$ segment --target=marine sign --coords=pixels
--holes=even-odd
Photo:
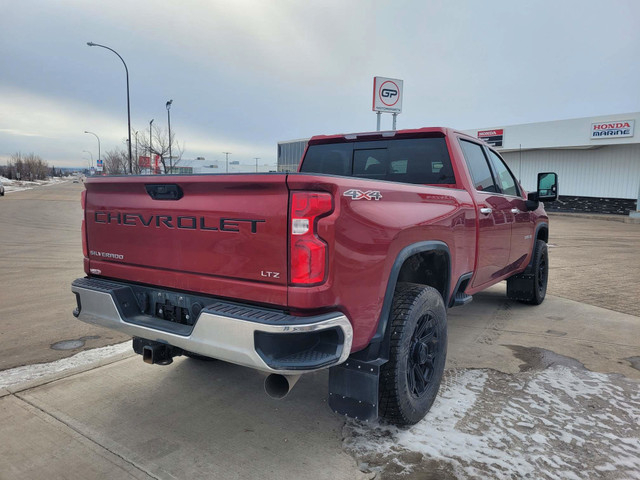
[[[623,120],[621,121],[613,121],[594,123],[591,126],[591,139],[598,139],[616,137],[632,137],[634,134],[634,120]]]

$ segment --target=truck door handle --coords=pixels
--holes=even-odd
[[[157,200],[178,200],[183,197],[183,192],[180,186],[176,184],[146,184],[145,188],[148,194],[152,199]]]
[[[480,212],[485,215],[488,215],[492,213],[492,208],[482,207],[484,208],[480,208]]]
[[[518,214],[522,212],[517,208],[513,208],[512,210],[511,208],[511,213],[516,214]]]

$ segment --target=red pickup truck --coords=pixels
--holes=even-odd
[[[410,130],[312,137],[297,173],[105,177],[87,179],[82,197],[84,216],[82,225],[85,277],[72,282],[78,305],[73,314],[83,321],[126,332],[133,337],[133,348],[148,363],[169,364],[175,355],[219,359],[270,373],[264,384],[270,396],[284,397],[301,374],[329,367],[329,406],[339,413],[366,420],[381,416],[397,424],[412,424],[422,419],[435,399],[443,373],[447,347],[446,309],[469,302],[471,295],[505,279],[509,298],[539,305],[546,296],[548,221],[541,202],[557,199],[557,174],[538,174],[538,191],[526,194],[497,152],[476,139],[446,127]]]

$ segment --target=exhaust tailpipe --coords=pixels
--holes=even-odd
[[[265,379],[264,386],[265,392],[272,398],[277,399],[281,399],[285,398],[300,378],[300,375],[291,375],[271,374]]]

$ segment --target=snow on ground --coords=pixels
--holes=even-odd
[[[47,378],[69,370],[90,365],[117,355],[132,351],[131,346],[131,341],[118,344],[84,351],[82,351],[71,357],[62,359],[48,363],[29,365],[2,371],[0,371],[0,388],[7,388],[41,379]]]
[[[420,423],[410,428],[400,428],[378,423],[371,425],[351,420],[346,423],[344,446],[360,461],[361,469],[367,472],[380,472],[380,478],[439,479],[493,478],[570,479],[600,478],[609,479],[640,479],[640,383],[621,376],[596,373],[579,368],[556,366],[548,369],[510,375],[490,370],[448,370],[439,395],[430,412]]]
[[[12,180],[2,176],[0,176],[0,182],[5,188],[5,193],[15,192],[20,191],[29,190],[35,187],[42,186],[49,186],[58,184],[69,180],[68,178],[56,177],[49,177],[45,180],[32,181]]]

